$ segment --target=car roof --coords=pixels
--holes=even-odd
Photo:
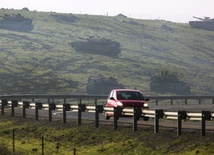
[[[129,91],[138,92],[142,92],[140,90],[132,89],[115,89],[111,91]]]

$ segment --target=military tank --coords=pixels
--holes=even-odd
[[[214,31],[214,18],[207,17],[201,18],[192,16],[194,17],[192,18],[199,19],[196,21],[189,21],[189,23],[191,27],[205,30]]]
[[[192,92],[191,91],[189,84],[186,83],[182,81],[174,74],[167,71],[163,71],[160,73],[154,74],[151,76],[150,89],[151,91],[159,93],[171,93],[181,95],[188,95]]]
[[[84,41],[80,41],[72,42],[71,45],[74,50],[78,52],[89,53],[100,55],[103,55],[111,57],[116,57],[121,53],[120,44],[119,42],[113,41],[109,39],[103,38],[98,38],[90,37],[87,39],[80,39]]]
[[[88,83],[86,87],[86,90],[87,94],[100,94],[105,95],[109,93],[112,89],[121,88],[121,89],[125,88],[122,84],[118,83],[118,82],[115,78],[111,77],[109,77],[107,78],[100,75],[96,76],[90,76],[88,79]]]
[[[32,25],[32,20],[28,18],[23,17],[20,13],[12,15],[8,14],[4,14],[6,15],[0,17],[0,29],[11,30],[13,31],[28,32],[32,31],[34,28],[33,23]]]

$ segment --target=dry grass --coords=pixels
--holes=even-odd
[[[158,134],[153,134],[153,128],[147,127],[141,127],[135,132],[132,131],[132,127],[120,125],[117,130],[113,130],[113,126],[105,123],[101,124],[99,128],[94,128],[94,122],[88,122],[84,121],[80,127],[75,120],[68,120],[67,124],[62,124],[62,120],[54,120],[52,123],[45,119],[36,121],[32,118],[28,118],[24,119],[20,117],[1,116],[0,131],[1,148],[7,154],[12,154],[12,130],[15,129],[15,138],[16,154],[37,154],[41,153],[42,136],[45,139],[44,152],[47,154],[70,154],[69,152],[73,152],[75,148],[77,154],[88,154],[92,155],[105,154],[125,154],[129,155],[134,154],[138,155],[141,154],[196,154],[214,154],[214,132],[209,132],[203,137],[200,136],[200,131],[196,130],[188,131],[184,131],[180,137],[177,137],[175,129],[161,129]]]

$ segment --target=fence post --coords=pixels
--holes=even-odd
[[[78,107],[78,125],[81,125],[82,116],[82,112],[85,112],[86,108],[85,104],[79,104]]]
[[[158,100],[156,98],[156,105],[158,105]]]
[[[161,109],[156,109],[155,112],[154,127],[154,133],[158,133],[159,131],[159,119],[162,118],[163,118],[163,110]]]
[[[8,102],[7,99],[2,99],[1,110],[3,116],[4,114],[4,106],[7,106]]]
[[[26,108],[29,108],[29,101],[23,101],[23,118],[27,117],[26,116]]]
[[[186,111],[179,111],[181,110],[178,111],[178,115],[177,118],[178,116],[177,121],[178,119],[177,126],[177,136],[180,136],[182,132],[181,129],[182,131],[182,119],[186,119],[187,115],[186,116]]]
[[[121,116],[122,108],[118,106],[119,107],[114,107],[114,130],[116,130],[118,126],[118,121],[120,114]]]
[[[55,110],[56,108],[56,107],[55,103],[49,103],[49,122],[53,121],[52,120],[52,110]]]
[[[210,120],[211,118],[211,112],[209,111],[202,111],[202,117],[201,121],[202,119],[201,126],[201,136],[205,136],[206,128],[206,120]]]
[[[42,145],[41,143],[42,147],[42,155],[44,155],[44,144],[45,146],[44,141],[44,137],[42,135]]]
[[[139,118],[141,115],[142,114],[141,107],[134,107],[134,112],[133,116],[134,114],[133,121],[134,121],[133,126],[133,131],[137,131],[137,122],[139,119]]]
[[[187,106],[187,99],[185,99],[185,103]]]
[[[82,104],[82,99],[80,98],[79,100],[79,104]]]
[[[99,114],[102,113],[103,113],[103,106],[101,105],[96,105],[95,118],[95,127],[98,128],[99,126]]]
[[[15,129],[13,129],[13,151],[15,154]]]
[[[63,122],[65,125],[66,121],[66,111],[69,111],[70,109],[70,104],[65,104],[64,102],[63,107]]]
[[[42,103],[40,102],[36,102],[35,105],[35,120],[38,120],[38,113],[39,109],[42,109]]]
[[[65,125],[66,121],[66,104],[63,104],[63,122]]]
[[[18,105],[18,101],[16,100],[12,100],[11,109],[11,114],[13,118],[14,116],[14,107],[17,107]]]
[[[95,107],[97,104],[97,99],[95,99]]]
[[[173,105],[173,100],[172,98],[170,104]]]
[[[76,155],[76,148],[73,148],[73,155]]]

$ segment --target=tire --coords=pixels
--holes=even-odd
[[[148,121],[149,119],[149,117],[143,117],[144,122],[145,121]]]
[[[107,113],[104,113],[105,119],[108,120],[110,119],[110,116],[107,115]]]

